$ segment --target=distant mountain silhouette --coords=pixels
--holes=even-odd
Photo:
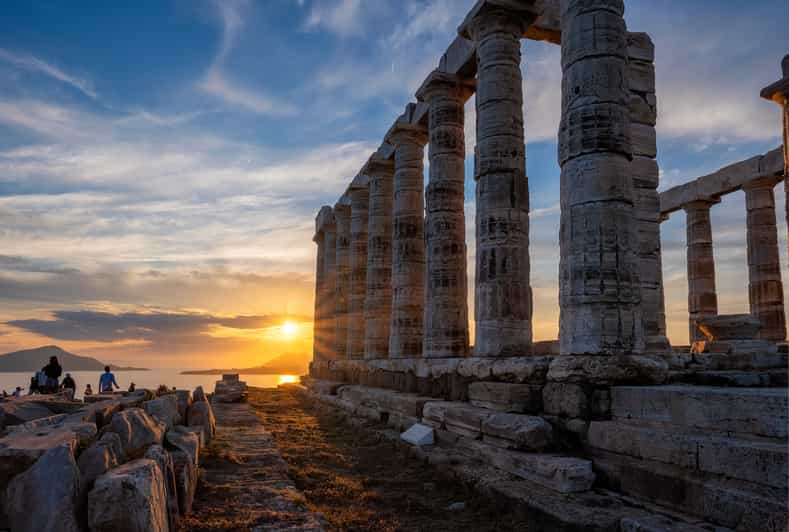
[[[65,372],[78,371],[103,371],[105,364],[92,357],[79,356],[68,352],[55,345],[50,345],[31,349],[17,351],[0,355],[0,372],[34,372],[39,370],[49,362],[50,357],[56,356]],[[110,365],[113,370],[125,369],[129,370],[135,368],[126,368]]]
[[[236,373],[250,375],[276,375],[281,374],[300,375],[306,373],[311,357],[311,353],[291,353],[281,355],[269,360],[264,365],[248,368],[238,368],[220,369],[198,370],[184,371],[180,374],[189,375],[216,375],[224,373]]]

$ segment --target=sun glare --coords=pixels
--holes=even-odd
[[[281,333],[285,336],[290,337],[294,335],[298,332],[298,325],[291,321],[285,321],[281,327]]]
[[[293,375],[280,375],[278,384],[283,385],[281,384],[286,384],[295,383],[298,381],[298,377],[297,377]]]

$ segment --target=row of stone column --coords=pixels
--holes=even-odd
[[[786,338],[786,322],[776,220],[774,188],[781,178],[763,178],[751,182],[744,186],[747,214],[746,223],[749,284],[748,288],[750,313],[759,319],[762,326],[758,337],[780,343]],[[719,199],[693,201],[683,207],[686,213],[689,331],[690,342],[704,339],[694,322],[699,319],[717,315],[718,307],[715,280],[715,269],[710,211],[712,205],[719,203]]]

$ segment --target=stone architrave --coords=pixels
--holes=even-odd
[[[388,359],[390,333],[392,318],[392,226],[394,164],[391,160],[374,157],[367,162],[366,169],[369,180],[369,221],[366,290],[364,317],[365,328],[364,345],[364,355],[366,359]]]
[[[348,337],[346,351],[348,359],[364,359],[365,324],[364,319],[368,254],[369,192],[367,185],[361,186],[352,186],[349,192],[351,200],[350,259],[351,274],[350,279],[348,321]]]
[[[467,260],[465,237],[464,189],[465,172],[464,104],[475,88],[472,80],[464,80],[454,75],[433,71],[417,93],[417,98],[429,103],[429,181],[426,194],[426,292],[424,326],[424,358],[468,357],[469,347]]]
[[[424,237],[424,186],[423,169],[424,147],[428,139],[425,128],[398,121],[388,139],[395,147],[395,160],[392,249],[392,322],[390,334],[389,358],[417,358],[422,356],[424,299],[425,252]]]
[[[761,90],[761,96],[766,99],[772,100],[779,104],[782,108],[783,138],[784,164],[784,173],[785,179],[784,184],[787,228],[789,229],[789,184],[787,184],[786,179],[789,174],[789,55],[785,55],[782,61],[782,79]]]
[[[774,186],[779,182],[781,178],[763,178],[749,183],[743,187],[746,197],[747,219],[747,248],[749,275],[749,293],[750,313],[762,322],[758,338],[782,343],[786,337],[786,322],[775,210]]]
[[[342,359],[346,358],[348,338],[348,323],[349,295],[351,280],[350,251],[350,240],[351,206],[338,204],[334,208],[335,220],[337,229],[335,263],[336,273],[334,322],[335,322],[335,351],[337,358]]]
[[[665,304],[664,297],[660,232],[660,199],[657,190],[659,183],[659,171],[656,159],[655,127],[657,114],[655,87],[654,44],[647,33],[628,33],[628,57],[629,103],[631,131],[637,131],[639,142],[632,142],[633,158],[631,167],[634,190],[635,212],[639,241],[638,253],[642,315],[646,351],[656,353],[666,353],[671,349],[666,333]]]
[[[715,269],[710,214],[710,207],[720,200],[694,201],[683,206],[686,213],[687,247],[688,308],[689,314],[689,339],[691,343],[704,340],[704,336],[698,329],[695,322],[699,319],[716,316],[718,312],[715,278]]]
[[[460,35],[474,41],[477,53],[476,129],[477,141],[475,150],[476,220],[475,339],[474,354],[478,357],[520,356],[530,354],[532,341],[532,294],[530,284],[529,232],[529,192],[525,166],[525,157],[520,39],[535,16],[530,10],[517,10],[486,4],[460,27]]]
[[[644,334],[640,296],[638,233],[632,172],[632,153],[629,100],[627,32],[623,17],[624,5],[622,0],[564,0],[562,4],[562,115],[559,134],[559,160],[561,171],[560,282],[560,355],[611,355],[641,353],[644,349]]]

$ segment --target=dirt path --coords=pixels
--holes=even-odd
[[[214,409],[217,420],[217,433],[206,453],[201,454],[201,475],[192,513],[182,521],[181,530],[197,532],[220,531],[276,530],[311,531],[322,530],[321,524],[305,506],[303,497],[295,488],[287,473],[287,466],[280,457],[272,437],[248,404],[215,404]]]
[[[457,482],[440,475],[432,468],[409,456],[402,447],[378,436],[375,432],[352,427],[344,423],[334,414],[326,414],[305,404],[292,389],[256,389],[250,392],[250,402],[261,417],[266,428],[272,435],[283,458],[287,462],[289,475],[306,498],[307,508],[325,515],[329,530],[390,531],[463,531],[526,530],[525,524],[505,509],[495,507],[490,500],[470,492]],[[453,503],[464,503],[465,509],[448,509]]]

